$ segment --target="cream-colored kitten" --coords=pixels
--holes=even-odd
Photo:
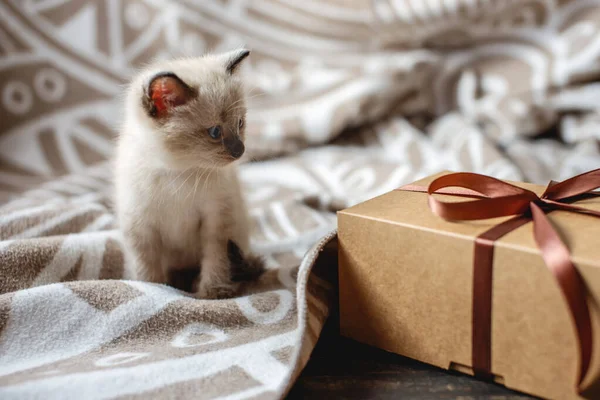
[[[193,286],[199,298],[220,298],[234,296],[239,280],[258,275],[262,267],[257,259],[249,255],[249,238],[248,217],[234,164],[244,153],[245,104],[241,79],[236,72],[241,62],[250,54],[243,49],[227,53],[155,63],[139,74],[130,84],[125,105],[126,119],[118,141],[115,171],[116,193],[115,204],[119,225],[123,232],[127,247],[136,263],[138,279],[167,284],[167,270],[200,266],[199,282]]]

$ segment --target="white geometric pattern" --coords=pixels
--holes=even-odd
[[[473,171],[505,179],[548,183],[600,166],[599,127],[600,0],[525,0],[521,1],[293,0],[8,0],[0,3],[0,310],[0,398],[89,399],[132,396],[194,398],[200,393],[218,399],[280,398],[285,395],[308,360],[331,306],[335,271],[335,212],[440,170]],[[227,50],[242,44],[253,53],[241,71],[248,87],[248,161],[239,170],[252,219],[251,246],[264,257],[269,269],[259,281],[248,285],[240,297],[222,301],[201,301],[170,287],[133,281],[112,208],[111,157],[122,114],[123,86],[137,68],[152,59]]]

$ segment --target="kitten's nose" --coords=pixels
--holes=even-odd
[[[235,137],[231,138],[225,138],[224,143],[227,150],[232,157],[238,159],[243,155],[245,151],[245,147],[243,141],[238,138],[240,137]]]

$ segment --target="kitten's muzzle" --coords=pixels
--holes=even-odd
[[[245,151],[245,147],[243,142],[237,135],[233,137],[226,137],[223,142],[225,147],[227,151],[233,158],[238,159],[243,155]]]

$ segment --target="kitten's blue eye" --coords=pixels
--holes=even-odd
[[[208,132],[209,136],[213,139],[217,139],[221,137],[221,127],[219,126],[215,126],[210,128],[209,127]]]

